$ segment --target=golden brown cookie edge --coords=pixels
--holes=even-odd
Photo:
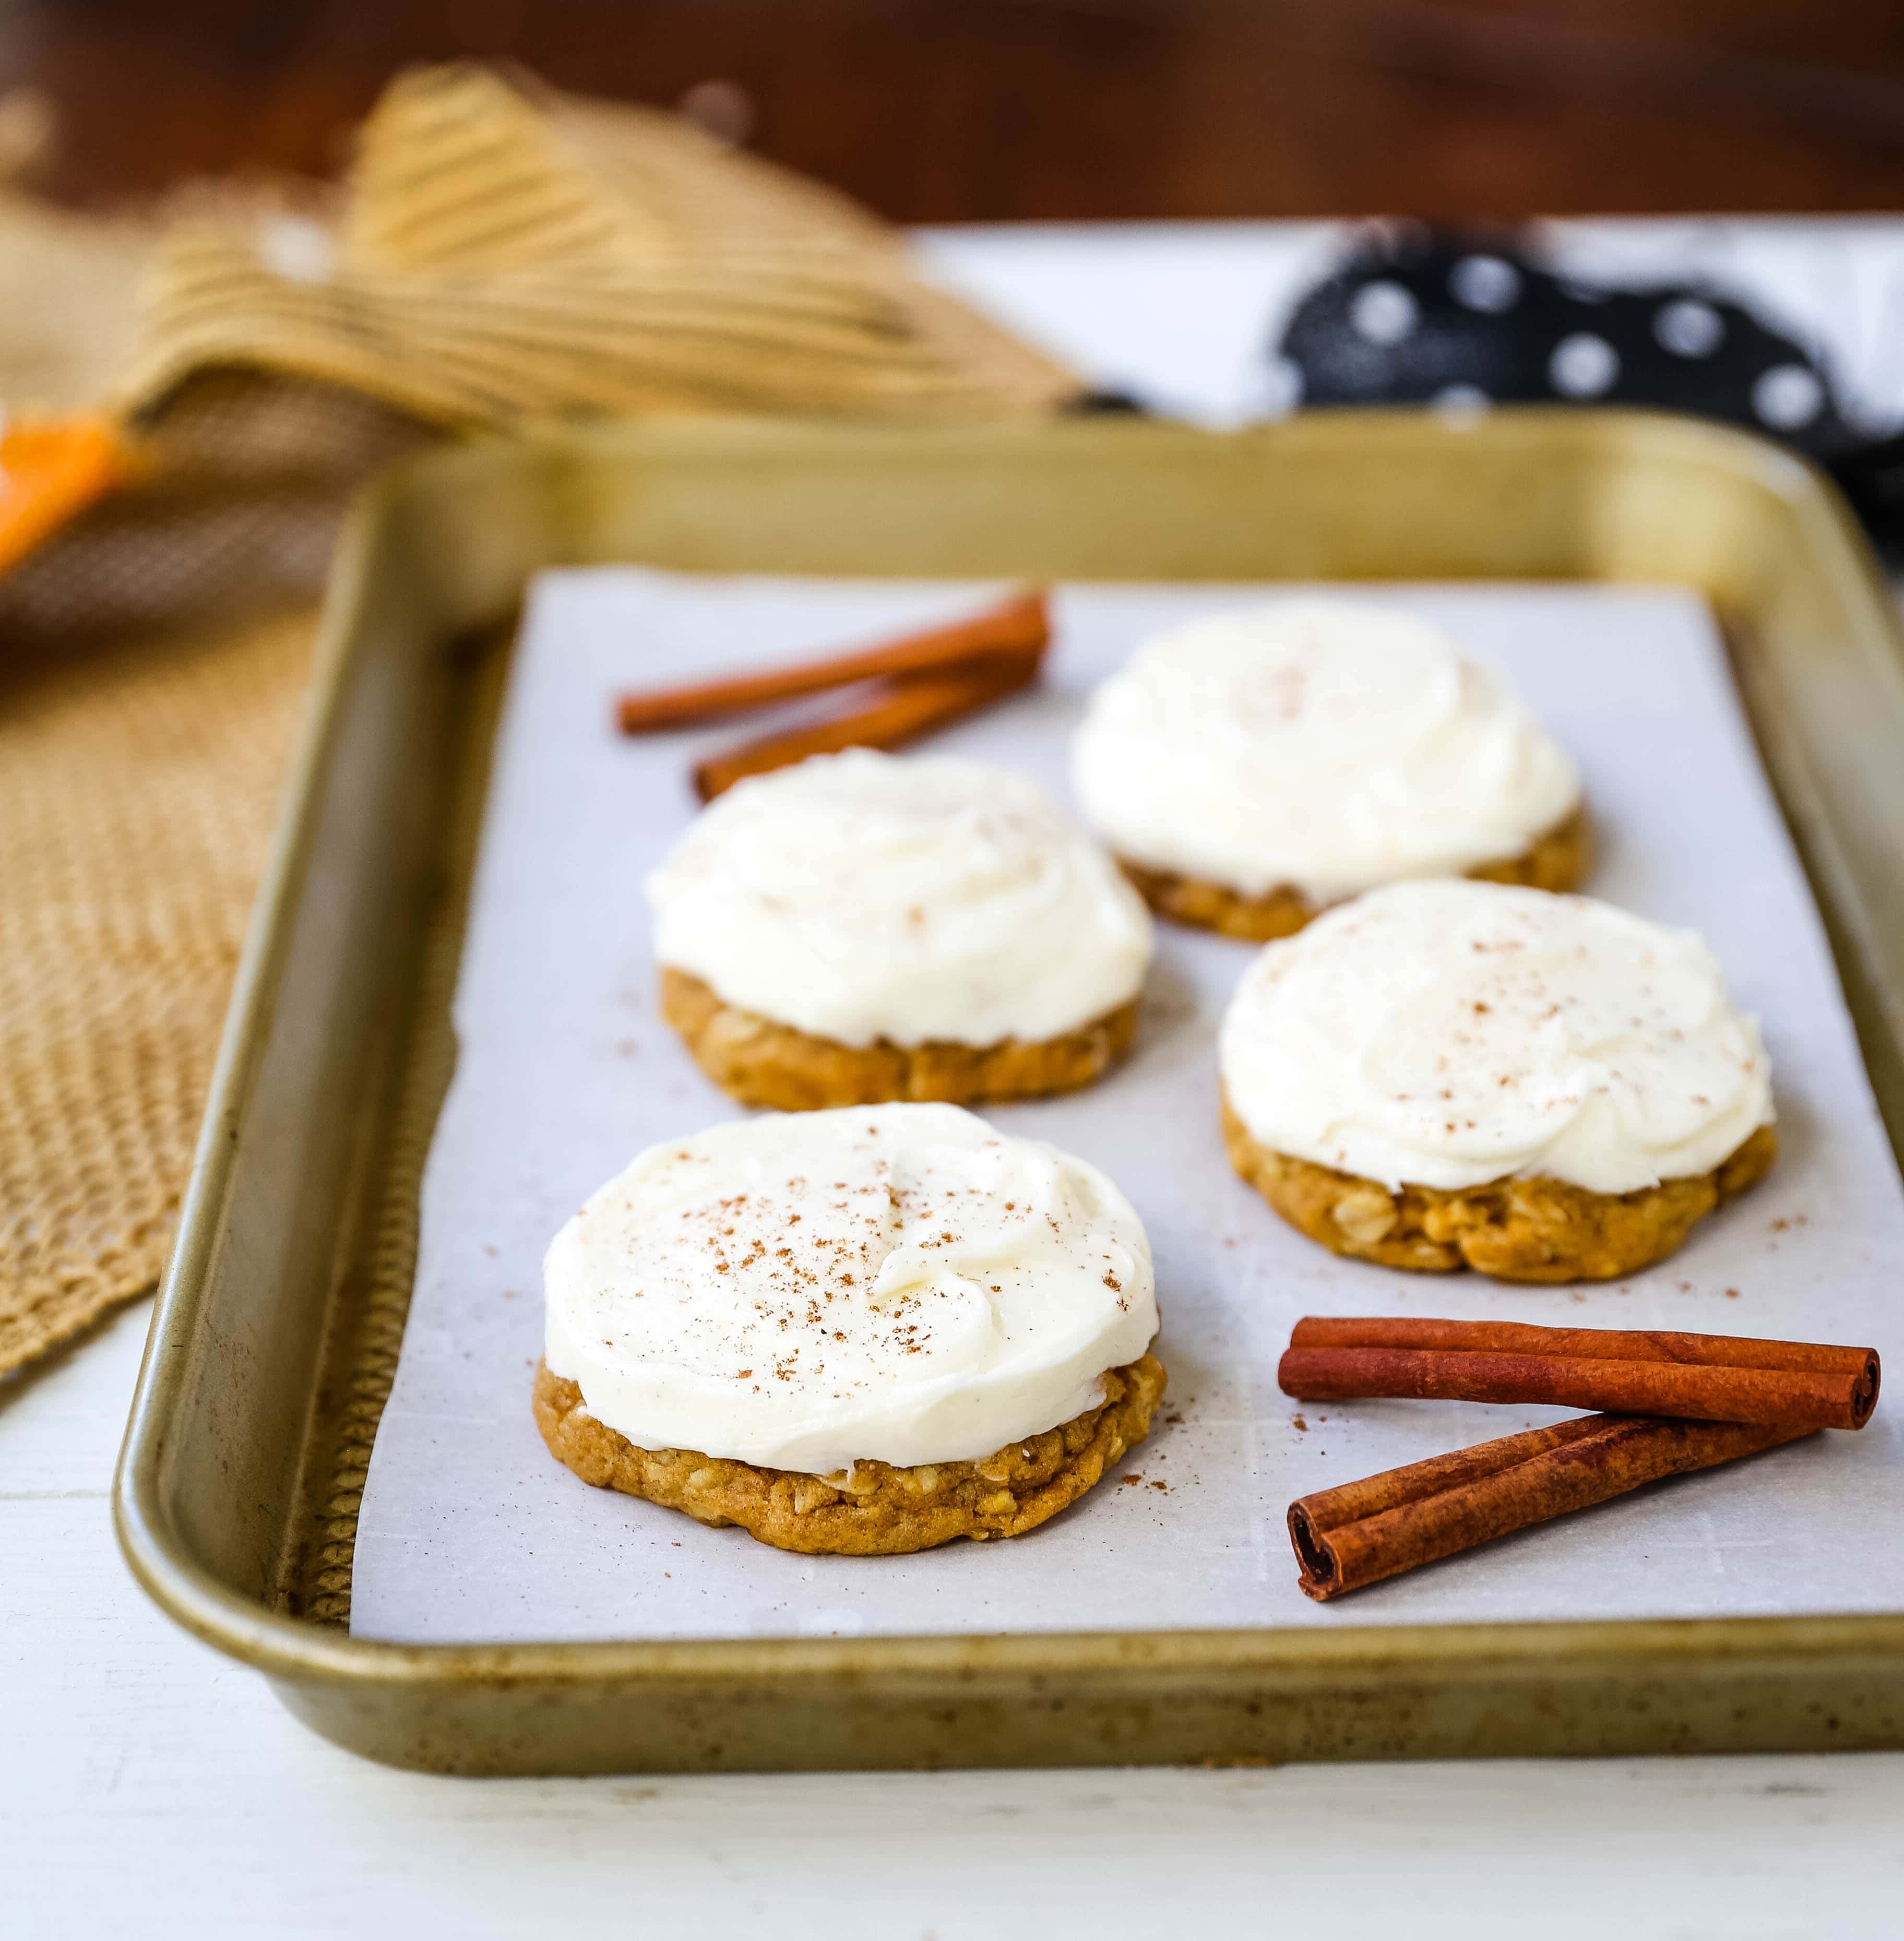
[[[1138,1006],[1135,997],[1073,1031],[1042,1041],[1009,1039],[983,1047],[936,1041],[909,1048],[882,1040],[861,1048],[821,1037],[728,1004],[701,978],[665,964],[659,971],[660,1009],[707,1076],[738,1102],[755,1107],[796,1111],[900,1101],[967,1104],[1051,1094],[1079,1089],[1102,1076],[1126,1056],[1135,1034]]]
[[[811,1554],[869,1555],[907,1554],[957,1539],[1019,1536],[1038,1527],[1090,1490],[1127,1451],[1145,1438],[1168,1380],[1162,1364],[1149,1352],[1132,1363],[1105,1372],[1105,1401],[1057,1428],[1015,1441],[983,1460],[901,1467],[863,1461],[838,1480],[686,1451],[643,1450],[586,1412],[579,1386],[538,1362],[532,1397],[536,1425],[552,1454],[583,1480],[680,1511],[709,1526],[740,1525],[758,1541],[781,1549]]]
[[[1378,1182],[1276,1151],[1255,1139],[1225,1097],[1221,1107],[1224,1142],[1234,1169],[1287,1223],[1336,1255],[1418,1273],[1475,1270],[1502,1280],[1542,1283],[1618,1279],[1655,1264],[1674,1253],[1701,1218],[1758,1182],[1771,1167],[1778,1150],[1774,1127],[1761,1126],[1713,1171],[1617,1195],[1597,1194],[1553,1178],[1503,1178],[1472,1188],[1445,1190],[1407,1184],[1395,1192]]]
[[[1185,925],[1210,929],[1248,941],[1266,942],[1294,934],[1334,904],[1315,903],[1292,886],[1280,886],[1254,897],[1213,881],[1156,870],[1119,855],[1119,865],[1156,914]],[[1588,875],[1594,856],[1591,818],[1583,799],[1569,814],[1516,857],[1476,866],[1464,873],[1469,879],[1563,893],[1576,888]]]

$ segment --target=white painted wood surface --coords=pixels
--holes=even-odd
[[[1289,1768],[1264,1771],[1154,1771],[480,1782],[386,1771],[328,1746],[283,1713],[261,1680],[186,1638],[147,1603],[119,1560],[107,1495],[150,1305],[139,1303],[78,1349],[0,1389],[0,1928],[5,1936],[504,1936],[561,1932],[993,1941],[1112,1933],[1589,1936],[1867,1937],[1904,1933],[1904,1756]],[[1169,261],[1130,231],[1056,234],[1042,266],[1018,238],[999,239],[1000,281],[1036,284],[1047,318],[1100,306],[1120,281],[1153,293],[1166,270],[1209,288],[1178,229]],[[1212,331],[1150,295],[1145,340],[1118,350],[1166,374],[1210,351]],[[1209,235],[1210,275],[1252,305],[1267,289],[1230,234]],[[1260,326],[1234,313],[1216,332],[1234,353]],[[962,240],[961,280],[982,280],[984,246]],[[1093,331],[1080,314],[1072,352],[1085,355]]]

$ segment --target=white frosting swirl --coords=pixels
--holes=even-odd
[[[740,783],[706,809],[646,886],[656,913],[655,952],[660,962],[698,977],[728,1003],[849,1046],[947,1041],[973,1046],[1050,1039],[1084,1025],[1133,998],[1143,982],[1153,943],[1148,913],[1113,864],[1040,787],[1025,778],[958,759],[906,758],[856,748]]]
[[[1230,1106],[1256,1139],[1271,1149],[1384,1183],[1456,1189],[1510,1175],[1550,1177],[1611,1195],[1712,1170],[1774,1115],[1768,1063],[1755,1019],[1734,1009],[1718,963],[1695,934],[1664,928],[1591,899],[1451,879],[1395,886],[1365,894],[1263,950],[1242,980],[1222,1024],[1220,1067]]]
[[[978,1459],[1072,1419],[1102,1400],[1102,1374],[1140,1357],[1158,1328],[1149,1245],[1138,1215],[1097,1169],[1042,1142],[1003,1136],[960,1108],[936,1104],[893,1105],[756,1117],[651,1148],[596,1194],[558,1234],[546,1257],[546,1361],[552,1371],[577,1382],[589,1412],[641,1448],[683,1448],[770,1466],[827,1475],[865,1458],[903,1466]]]
[[[1129,861],[1223,885],[1252,897],[1288,886],[1321,904],[1401,878],[1450,874],[1521,854],[1577,805],[1581,790],[1575,767],[1499,676],[1468,659],[1437,628],[1386,608],[1325,598],[1292,598],[1261,608],[1196,619],[1157,636],[1095,692],[1073,747],[1073,785],[1087,820]]]

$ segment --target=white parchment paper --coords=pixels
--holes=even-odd
[[[1154,1241],[1171,1389],[1163,1418],[1123,1471],[1032,1536],[885,1560],[805,1559],[579,1481],[544,1450],[528,1409],[542,1328],[539,1262],[549,1239],[588,1193],[648,1144],[737,1115],[657,1018],[642,879],[691,818],[689,762],[733,729],[626,741],[610,730],[609,698],[618,686],[814,653],[972,607],[986,590],[909,584],[700,578],[618,568],[546,575],[533,589],[512,677],[455,1010],[460,1056],[424,1179],[420,1262],[399,1370],[376,1442],[356,1542],[353,1629],[362,1636],[429,1641],[715,1637],[1817,1612],[1904,1607],[1904,1443],[1894,1406],[1860,1435],[1829,1435],[1527,1532],[1324,1608],[1300,1596],[1282,1521],[1291,1497],[1566,1413],[1433,1403],[1292,1404],[1273,1380],[1291,1322],[1303,1313],[1408,1313],[1777,1335],[1896,1347],[1904,1202],[1807,885],[1768,790],[1705,609],[1682,591],[1563,586],[1398,588],[1371,595],[1441,622],[1508,672],[1582,762],[1603,845],[1594,893],[1707,936],[1744,1005],[1762,1016],[1774,1068],[1783,1152],[1765,1184],[1703,1225],[1676,1258],[1624,1285],[1511,1289],[1474,1276],[1416,1277],[1334,1259],[1287,1228],[1229,1169],[1216,1126],[1215,1032],[1251,946],[1166,925],[1129,1065],[1081,1095],[996,1109],[1002,1127],[1054,1140],[1105,1168],[1136,1204]],[[935,744],[1034,774],[1065,796],[1065,744],[1086,690],[1160,625],[1252,595],[1238,587],[1080,586],[1062,590],[1048,683]]]

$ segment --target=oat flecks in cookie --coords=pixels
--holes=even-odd
[[[1712,1172],[1617,1195],[1598,1194],[1554,1178],[1505,1178],[1467,1189],[1441,1190],[1407,1184],[1393,1193],[1380,1184],[1270,1150],[1252,1136],[1225,1100],[1222,1109],[1224,1139],[1234,1168],[1291,1225],[1336,1254],[1423,1273],[1473,1269],[1508,1281],[1549,1283],[1617,1279],[1656,1263],[1674,1252],[1701,1218],[1761,1180],[1777,1155],[1776,1131],[1763,1125]]]
[[[1187,926],[1209,929],[1248,941],[1267,942],[1295,934],[1328,906],[1315,903],[1293,887],[1282,886],[1254,897],[1217,882],[1152,870],[1120,857],[1120,866],[1157,914]],[[1584,802],[1519,855],[1478,866],[1464,873],[1470,879],[1566,894],[1585,881],[1594,860],[1591,819]]]
[[[537,1426],[552,1453],[583,1480],[682,1511],[710,1526],[739,1525],[762,1543],[811,1554],[876,1555],[914,1552],[958,1539],[1018,1536],[1035,1528],[1082,1496],[1146,1435],[1167,1380],[1161,1362],[1148,1352],[1137,1362],[1105,1373],[1103,1402],[1056,1429],[1016,1441],[984,1460],[900,1467],[862,1461],[847,1475],[827,1478],[767,1468],[684,1450],[643,1450],[586,1412],[579,1386],[538,1365],[532,1399]]]
[[[884,1042],[857,1047],[816,1036],[728,1004],[703,980],[665,965],[659,974],[662,1010],[708,1077],[737,1102],[756,1108],[802,1111],[899,1101],[970,1104],[1062,1093],[1090,1084],[1122,1060],[1130,1048],[1138,1011],[1135,998],[1075,1030],[1044,1042],[1009,1040],[985,1047],[937,1042],[909,1048]]]

